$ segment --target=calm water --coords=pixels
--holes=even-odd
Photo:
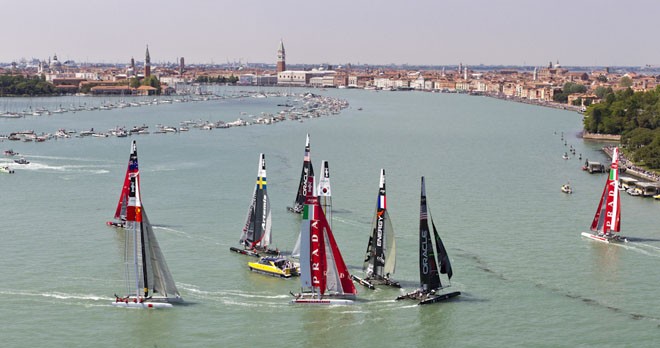
[[[579,114],[479,97],[423,93],[373,92],[357,90],[316,91],[348,100],[352,106],[338,115],[299,122],[289,121],[273,125],[118,138],[70,138],[39,143],[1,142],[0,147],[21,152],[32,162],[12,175],[0,175],[0,224],[3,236],[0,246],[0,318],[3,346],[199,347],[222,346],[419,346],[501,347],[652,346],[660,337],[660,301],[657,290],[660,277],[660,202],[622,195],[623,231],[637,240],[625,246],[602,245],[579,238],[591,222],[606,176],[586,174],[579,169],[583,161],[560,158],[567,149],[559,138],[561,132],[585,159],[606,161],[598,143],[584,142],[576,137],[582,122]],[[313,165],[329,160],[333,190],[334,232],[348,266],[359,275],[377,192],[379,168],[386,168],[389,207],[398,244],[397,278],[410,290],[418,284],[417,251],[420,176],[426,176],[429,207],[455,267],[452,288],[464,292],[458,301],[421,307],[411,302],[395,302],[399,289],[359,290],[360,303],[349,307],[317,308],[288,305],[289,292],[299,289],[298,280],[281,280],[248,272],[247,258],[227,251],[238,240],[254,184],[259,152],[265,152],[273,215],[274,245],[290,251],[299,230],[299,216],[285,211],[295,197],[306,132],[311,134]],[[138,139],[143,201],[180,292],[189,305],[158,311],[125,310],[109,306],[114,293],[124,293],[121,233],[104,226],[114,212],[132,139]],[[286,98],[248,98],[114,110],[70,113],[13,120],[0,119],[0,134],[26,129],[53,133],[57,128],[106,129],[121,126],[171,124],[190,119],[234,120],[242,113],[277,112]],[[75,98],[6,100],[6,105],[79,104]],[[558,188],[568,180],[574,187],[574,195],[563,195]]]

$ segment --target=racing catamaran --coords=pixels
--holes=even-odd
[[[393,228],[387,209],[386,204],[385,173],[384,169],[381,169],[378,195],[375,213],[372,221],[371,230],[371,234],[369,238],[363,269],[367,276],[363,279],[352,274],[353,280],[371,289],[375,289],[375,285],[387,285],[396,287],[400,287],[400,284],[390,279],[390,274],[394,274],[396,261],[395,254],[395,248],[396,250]]]
[[[609,175],[605,184],[603,192],[590,228],[591,232],[582,232],[581,235],[592,240],[606,243],[617,242],[627,242],[627,239],[617,234],[620,232],[620,216],[621,212],[619,186],[618,153],[618,149],[616,146],[612,151],[612,162]]]
[[[431,217],[429,211],[426,198],[425,185],[424,177],[421,177],[421,184],[420,218],[419,237],[419,258],[420,280],[420,288],[412,292],[397,297],[396,300],[407,299],[411,299],[418,300],[420,305],[439,302],[460,295],[460,292],[438,293],[444,288],[441,283],[439,275],[441,273],[447,275],[448,279],[451,279],[453,272],[448,255]],[[433,230],[433,237],[431,234],[428,223],[430,219]],[[435,240],[435,251],[433,244],[433,240]]]
[[[321,166],[322,168],[322,172],[320,176],[319,183],[317,188],[317,192],[323,212],[325,215],[329,225],[332,229],[332,200],[331,191],[329,170],[329,166],[327,161],[323,160]],[[299,234],[291,254],[292,257],[296,258],[300,258],[300,241],[301,235]]]
[[[172,307],[172,303],[179,303],[183,301],[178,291],[155,236],[154,232],[141,202],[139,182],[139,170],[129,173],[129,183],[127,197],[125,233],[125,268],[127,295],[123,297],[115,295],[116,299],[111,305],[119,307],[142,308],[159,308]],[[133,153],[136,153],[136,144],[134,140],[132,144]],[[137,164],[137,155],[135,159]]]
[[[347,305],[353,303],[357,292],[335,240],[331,229],[315,192],[313,175],[307,178],[306,197],[305,203],[302,213],[300,259],[301,293],[293,294],[294,298],[290,303],[297,304]]]
[[[250,206],[249,206],[246,219],[239,242],[243,248],[230,247],[231,251],[251,256],[259,257],[263,254],[277,255],[280,252],[268,248],[271,241],[271,210],[269,198],[267,192],[267,186],[265,156],[262,152],[259,159],[257,179]]]
[[[301,213],[305,204],[307,177],[313,177],[314,173],[310,155],[310,138],[308,133],[306,139],[304,158],[301,176],[298,191],[294,203],[292,207],[287,207],[288,210],[295,213]]]

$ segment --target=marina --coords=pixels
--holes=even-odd
[[[628,244],[603,244],[580,238],[580,233],[590,225],[606,176],[582,172],[583,159],[561,159],[568,148],[558,133],[588,160],[609,163],[600,143],[580,139],[581,114],[488,98],[454,94],[330,89],[310,92],[349,103],[340,113],[299,121],[207,131],[195,129],[159,135],[95,138],[88,136],[33,142],[3,140],[0,147],[20,154],[0,157],[0,165],[9,164],[16,174],[0,175],[2,226],[7,237],[0,246],[1,308],[7,329],[2,338],[8,346],[41,346],[46,338],[52,346],[67,346],[75,336],[77,345],[187,347],[229,346],[245,340],[245,326],[268,327],[278,322],[277,335],[251,335],[250,343],[259,346],[434,346],[438,344],[475,347],[546,346],[653,346],[660,338],[660,301],[656,297],[660,255],[659,201],[621,194]],[[285,280],[251,272],[246,263],[257,259],[227,252],[238,242],[255,179],[255,166],[260,152],[268,158],[268,192],[272,215],[273,239],[270,245],[286,254],[292,250],[301,229],[301,215],[287,211],[297,193],[307,133],[314,149],[310,161],[319,169],[323,159],[332,165],[332,231],[349,273],[361,275],[377,197],[376,176],[383,167],[387,173],[387,210],[396,234],[396,279],[402,289],[386,286],[371,290],[359,286],[352,306],[292,306],[290,291],[299,290],[298,277]],[[129,310],[113,307],[114,294],[126,295],[123,229],[105,226],[117,206],[118,191],[127,169],[126,156],[132,141],[138,140],[140,153],[140,189],[149,210],[149,219],[185,305],[161,311]],[[0,134],[32,130],[35,134],[52,133],[60,129],[83,131],[147,125],[151,133],[157,124],[177,127],[181,121],[197,119],[230,122],[263,112],[277,114],[288,101],[285,97],[235,98],[153,106],[0,119]],[[448,289],[461,295],[440,303],[418,307],[417,302],[393,300],[419,288],[420,176],[427,178],[426,188],[438,232],[447,247],[455,274]],[[220,96],[238,93],[238,88],[223,87],[214,92]],[[558,188],[569,181],[574,194],[563,194]],[[12,163],[22,156],[31,163],[23,165]],[[294,88],[296,96],[309,91]]]

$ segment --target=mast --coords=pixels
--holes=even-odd
[[[427,292],[441,287],[436,259],[433,246],[432,238],[430,234],[428,222],[428,209],[426,197],[424,177],[421,177],[421,184],[420,217],[419,240],[420,246],[419,251],[420,283],[422,291]]]
[[[132,233],[133,247],[133,259],[136,291],[135,293],[137,299],[140,295],[140,269],[139,264],[141,258],[143,265],[142,273],[146,278],[146,274],[144,266],[144,259],[143,236],[141,222],[141,206],[138,181],[139,172],[129,174],[129,180],[128,201],[126,221],[132,225],[130,229],[126,231],[126,234]],[[140,237],[142,246],[138,249],[138,228],[140,231]],[[142,253],[142,258],[139,257],[138,250]]]
[[[136,209],[136,223],[139,227],[140,235],[140,243],[142,264],[143,286],[144,297],[147,298],[149,295],[149,277],[148,279],[149,272],[147,268],[147,259],[146,240],[147,236],[145,236],[144,226],[142,216],[142,210],[139,189],[139,184],[137,180],[138,174],[133,177],[136,178],[135,183]]]
[[[312,282],[311,248],[311,223],[315,218],[315,213],[314,206],[317,201],[317,197],[313,194],[314,186],[314,176],[308,176],[306,182],[306,198],[302,213],[301,229],[297,245],[300,261],[300,273],[301,289],[310,289],[315,292],[315,288]]]
[[[319,197],[321,206],[331,229],[332,227],[332,202],[330,180],[329,168],[327,160],[323,160],[321,166],[322,170],[319,181],[318,188],[317,192]]]
[[[299,187],[298,193],[294,202],[294,206],[290,210],[296,213],[301,213],[305,202],[307,190],[307,178],[310,176],[314,177],[313,167],[311,162],[310,149],[310,138],[308,133],[306,137],[306,142],[303,165]]]

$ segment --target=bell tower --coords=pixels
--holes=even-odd
[[[286,70],[285,55],[285,51],[282,40],[280,40],[279,48],[277,54],[277,71],[278,73]]]
[[[148,44],[146,48],[145,60],[144,73],[144,77],[146,78],[150,77],[151,70],[150,57],[148,46]]]

